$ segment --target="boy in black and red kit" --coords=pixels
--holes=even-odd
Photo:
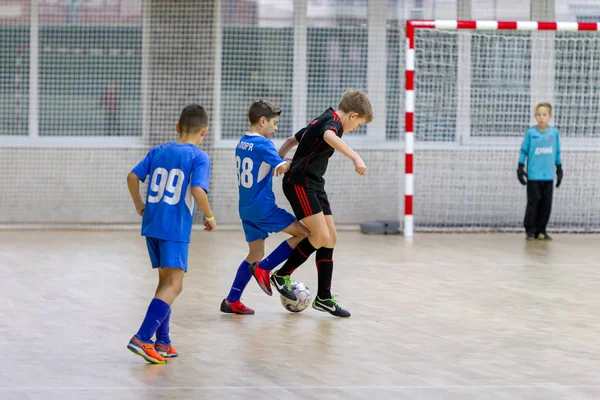
[[[337,150],[353,161],[357,173],[361,176],[365,174],[367,168],[361,157],[348,146],[341,138],[344,133],[352,132],[360,126],[371,122],[373,118],[372,106],[366,93],[358,89],[349,89],[343,95],[336,112],[331,107],[285,142],[279,150],[279,156],[284,157],[293,148],[298,145],[290,169],[284,176],[283,190],[294,211],[296,218],[304,224],[310,232],[309,237],[300,242],[284,265],[271,275],[270,281],[283,296],[295,301],[290,275],[316,251],[316,263],[318,274],[318,292],[313,302],[313,308],[340,317],[349,317],[350,313],[339,305],[335,297],[330,294],[333,268],[333,250],[337,240],[337,234],[330,206],[324,186],[326,182],[323,178],[327,168],[329,159]],[[262,289],[267,293],[271,293],[267,271],[262,270],[259,265],[253,265],[253,273]]]

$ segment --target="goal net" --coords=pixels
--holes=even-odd
[[[560,188],[554,190],[554,200],[549,229],[565,231],[600,231],[600,174],[596,172],[600,164],[600,92],[597,83],[600,78],[600,34],[597,30],[597,24],[475,21],[416,21],[407,27],[406,118],[405,233],[410,235],[413,227],[417,230],[467,230],[471,229],[508,230],[522,229],[526,200],[526,189],[517,180],[516,174],[520,145],[527,127],[535,124],[534,107],[537,102],[547,101],[553,105],[553,119],[550,124],[559,128],[565,177]]]

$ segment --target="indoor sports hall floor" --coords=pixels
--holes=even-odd
[[[266,297],[252,280],[243,300],[258,311],[253,317],[220,314],[219,305],[246,250],[241,231],[193,232],[189,269],[183,293],[174,306],[171,333],[181,356],[165,365],[149,365],[125,349],[127,342],[138,328],[156,284],[156,275],[149,267],[145,243],[136,231],[0,231],[0,347],[4,350],[0,366],[0,399],[396,399],[600,399],[600,237],[592,235],[555,235],[555,242],[525,242],[520,234],[418,234],[412,243],[401,237],[366,236],[353,232],[341,232],[335,255],[334,291],[353,315],[346,321],[309,309],[299,314],[290,314],[280,305],[278,296]],[[316,287],[315,263],[311,260],[294,274],[312,289]],[[268,250],[275,247],[282,235],[267,242]]]

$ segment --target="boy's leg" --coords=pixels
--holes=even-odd
[[[318,192],[297,185],[283,184],[283,190],[285,195],[293,209],[295,216],[302,222],[309,232],[309,236],[299,242],[283,267],[275,273],[279,276],[283,276],[290,275],[299,266],[318,248],[322,247],[329,239],[329,230],[324,215],[322,202],[319,196]]]
[[[264,247],[265,239],[259,239],[248,243],[249,252],[246,258],[239,266],[230,291],[227,300],[233,303],[239,301],[244,290],[252,277],[249,268],[252,263],[260,260],[264,254]]]
[[[301,240],[308,236],[308,230],[304,225],[292,219],[293,222],[281,231],[293,236],[284,241],[272,252],[264,259],[251,265],[250,269],[256,280],[259,286],[267,295],[271,296],[272,292],[270,282],[270,272],[280,264],[289,258],[293,250]],[[284,210],[282,210],[292,218],[292,216]]]
[[[541,197],[540,185],[538,181],[527,181],[527,203],[524,221],[524,227],[526,231],[527,237],[528,240],[533,239],[535,235],[538,231],[537,223],[538,215],[538,208],[540,203]]]
[[[234,303],[240,300],[241,296],[251,277],[249,270],[250,263],[245,259],[239,265],[228,295],[226,298],[229,302]]]
[[[326,299],[331,298],[331,286],[333,270],[333,253],[337,240],[337,230],[336,230],[332,215],[326,215],[325,217],[328,227],[330,235],[330,239],[326,244],[326,245],[317,250],[315,259],[316,263],[318,278],[318,291],[317,295],[322,299]]]
[[[159,354],[165,358],[173,358],[178,357],[178,352],[175,348],[171,343],[170,336],[170,320],[172,311],[171,307],[167,316],[158,328],[156,332],[156,341],[154,345],[156,350]]]
[[[252,276],[250,269],[251,264],[258,261],[264,256],[264,240],[269,236],[268,232],[264,230],[258,225],[252,221],[248,220],[242,220],[242,224],[247,244],[248,242],[249,252],[245,260],[239,266],[230,291],[227,297],[221,302],[221,311],[225,313],[246,314],[255,314],[254,310],[247,307],[240,301],[241,296]]]
[[[172,309],[170,309],[167,316],[158,328],[156,332],[156,337],[155,348],[158,353],[165,358],[174,358],[178,356],[178,353],[174,346],[171,343],[169,334],[170,328],[170,320]]]
[[[282,295],[292,300],[296,300],[296,296],[292,292],[290,275],[309,258],[311,254],[324,245],[329,239],[329,232],[323,211],[303,219],[302,222],[308,229],[310,233],[308,237],[304,239],[297,245],[284,265],[271,276],[271,281]]]
[[[169,322],[164,323],[170,315],[171,311],[170,306],[181,291],[183,278],[185,272],[179,268],[166,267],[159,270],[159,284],[156,293],[149,306],[145,317],[138,331],[130,341],[128,348],[148,361],[161,364],[165,362],[164,356],[156,349],[152,343],[152,338],[158,330],[160,326],[164,324],[162,331],[163,338],[166,331],[168,338]]]
[[[251,264],[261,259],[264,254],[264,239],[262,238],[249,242],[248,241],[249,252],[247,257],[239,266],[227,298],[222,301],[220,310],[225,313],[246,314],[254,314],[255,311],[245,306],[240,300],[242,294],[252,277],[250,269]]]
[[[169,312],[161,324],[156,331],[156,343],[160,343],[166,345],[171,345],[170,334],[169,336],[170,330],[170,319],[172,310],[169,308]]]
[[[181,243],[164,241],[161,250],[161,265],[175,265],[172,268],[166,267],[159,269],[159,284],[155,296],[162,299],[172,305],[176,297],[181,293],[183,286],[183,281],[187,268],[189,243]],[[164,358],[173,358],[178,356],[178,352],[171,343],[170,336],[170,322],[172,310],[171,308],[168,314],[157,330],[155,348]]]
[[[317,296],[322,299],[327,299],[331,298],[331,285],[333,269],[333,250],[337,242],[338,235],[333,218],[330,205],[327,196],[325,192],[319,192],[319,198],[324,214],[329,234],[329,238],[327,242],[324,246],[317,250],[316,257],[316,262],[318,277],[318,292]]]
[[[260,268],[270,271],[289,258],[294,248],[304,239],[309,235],[308,229],[302,224],[299,222],[295,221],[282,231],[292,236],[283,242],[272,252],[264,259],[260,261]]]
[[[183,287],[183,280],[185,275],[185,271],[179,267],[164,267],[159,270],[159,286],[158,286],[154,297],[161,300],[170,306],[174,303],[175,300],[182,291]]]
[[[153,268],[159,268],[159,283],[154,297],[149,306],[145,317],[139,330],[130,341],[127,347],[133,352],[141,356],[149,362],[162,364],[166,361],[163,356],[157,352],[151,340],[154,335],[170,314],[171,310],[171,305],[182,290],[182,284],[187,266],[188,243],[171,242],[153,238],[147,238],[147,244]],[[164,328],[168,333],[168,322]]]
[[[292,249],[296,247],[301,241],[308,237],[310,233],[307,227],[302,223],[295,220],[291,225],[286,228],[283,232],[293,236],[286,240],[286,241]]]
[[[537,225],[538,231],[542,236],[543,239],[548,240],[552,239],[547,234],[546,229],[548,224],[551,213],[553,194],[553,181],[545,181],[543,182],[539,182],[541,187],[541,196],[538,213],[537,221]]]
[[[301,186],[283,183],[283,191],[291,206],[297,219],[301,221],[306,227],[310,233],[308,237],[299,242],[284,265],[277,271],[272,274],[271,281],[276,287],[280,294],[292,300],[296,300],[296,297],[292,290],[290,274],[299,266],[306,261],[313,252],[327,242],[329,234],[322,210],[321,204],[316,191]]]
[[[326,245],[318,249],[316,255],[316,262],[318,277],[318,291],[313,303],[313,308],[321,311],[328,312],[332,315],[345,318],[352,315],[339,305],[335,297],[331,295],[331,286],[333,270],[333,252],[338,237],[333,218],[327,201],[325,205],[324,210],[328,213],[325,217],[329,231],[329,240]]]

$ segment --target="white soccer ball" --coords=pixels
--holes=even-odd
[[[292,286],[293,291],[297,298],[296,302],[287,298],[280,294],[280,299],[282,304],[288,311],[296,313],[300,312],[307,308],[310,303],[311,299],[311,294],[309,288],[301,282],[293,281]]]

